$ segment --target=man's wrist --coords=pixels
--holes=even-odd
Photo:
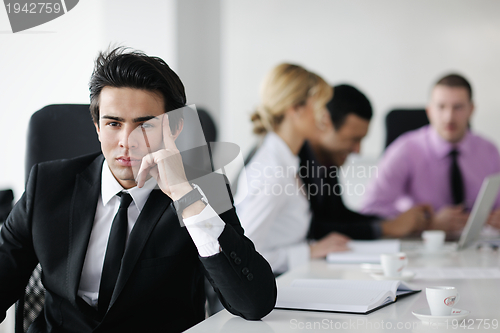
[[[208,204],[207,198],[199,186],[195,184],[190,185],[186,184],[189,186],[182,189],[181,193],[187,192],[181,197],[173,202],[173,204],[178,214],[180,214],[184,219],[200,214],[203,210]],[[189,187],[192,190],[188,190]]]
[[[386,220],[381,222],[380,225],[381,232],[383,236],[388,237],[400,237],[400,236],[397,231],[397,225],[396,227],[397,220],[392,219],[394,220]]]
[[[390,236],[390,225],[391,221],[389,220],[385,220],[380,223],[380,225],[381,231],[383,236]]]
[[[177,201],[187,194],[193,190],[193,187],[187,181],[185,182],[171,187],[171,199],[174,201]],[[172,190],[172,187],[174,188],[174,190]]]
[[[204,210],[207,205],[201,200],[198,200],[184,209],[182,212],[182,218],[185,219],[199,214]]]

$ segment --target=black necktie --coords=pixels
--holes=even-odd
[[[102,318],[105,314],[108,308],[120,269],[122,259],[125,249],[127,236],[128,220],[127,210],[132,200],[130,194],[123,192],[116,194],[121,197],[120,207],[113,220],[105,256],[101,279],[99,290],[98,307],[98,311]]]
[[[457,157],[460,153],[455,149],[450,152],[451,160],[451,167],[450,171],[451,179],[451,186],[453,202],[456,205],[462,204],[464,200],[464,188],[463,183],[462,174],[458,165],[457,161]]]

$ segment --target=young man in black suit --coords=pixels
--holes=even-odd
[[[22,294],[32,270],[39,262],[42,268],[42,280],[46,290],[44,311],[30,327],[30,332],[180,332],[203,320],[205,298],[203,277],[205,273],[227,310],[249,320],[261,319],[273,309],[276,297],[276,284],[270,267],[245,236],[232,204],[232,198],[224,177],[218,174],[193,170],[184,164],[175,142],[184,125],[181,109],[186,105],[183,83],[162,59],[119,48],[98,57],[90,83],[91,112],[101,144],[102,153],[72,159],[42,163],[33,167],[24,194],[11,213],[0,232],[0,315],[4,318],[4,313]]]
[[[323,127],[316,137],[310,140],[302,148],[299,154],[301,161],[301,168],[299,174],[309,190],[309,196],[313,215],[308,236],[313,239],[320,239],[332,232],[340,232],[354,239],[375,239],[382,236],[389,237],[403,237],[422,229],[426,223],[425,206],[417,206],[409,210],[393,220],[384,220],[376,216],[357,213],[347,208],[344,203],[341,196],[343,189],[338,180],[338,173],[341,167],[351,153],[359,153],[362,139],[366,136],[372,116],[372,109],[371,104],[365,95],[353,86],[343,84],[334,87],[334,95],[331,101],[327,104],[328,114],[322,121]]]

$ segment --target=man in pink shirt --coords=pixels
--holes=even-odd
[[[449,235],[463,229],[485,176],[500,172],[500,156],[497,149],[493,143],[469,131],[469,121],[474,109],[471,86],[464,77],[454,74],[443,77],[437,82],[432,91],[430,101],[426,110],[431,125],[403,134],[388,147],[380,163],[378,176],[367,190],[364,202],[363,212],[393,218],[414,205],[430,204],[435,212],[429,217],[428,229],[436,229],[445,230]],[[489,224],[500,229],[500,198],[497,197],[495,208],[489,219]]]

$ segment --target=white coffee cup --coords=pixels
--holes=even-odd
[[[392,277],[400,277],[404,268],[408,263],[407,255],[403,252],[398,252],[400,253],[381,254],[381,263],[383,271],[385,276]]]
[[[443,247],[446,235],[444,231],[440,230],[428,230],[422,232],[422,237],[424,242],[425,250],[429,252],[434,252],[439,251]]]
[[[453,308],[458,302],[460,298],[458,291],[455,287],[449,286],[437,286],[433,287],[426,287],[426,295],[429,306],[430,307],[431,315],[436,316],[447,316],[451,315]]]

